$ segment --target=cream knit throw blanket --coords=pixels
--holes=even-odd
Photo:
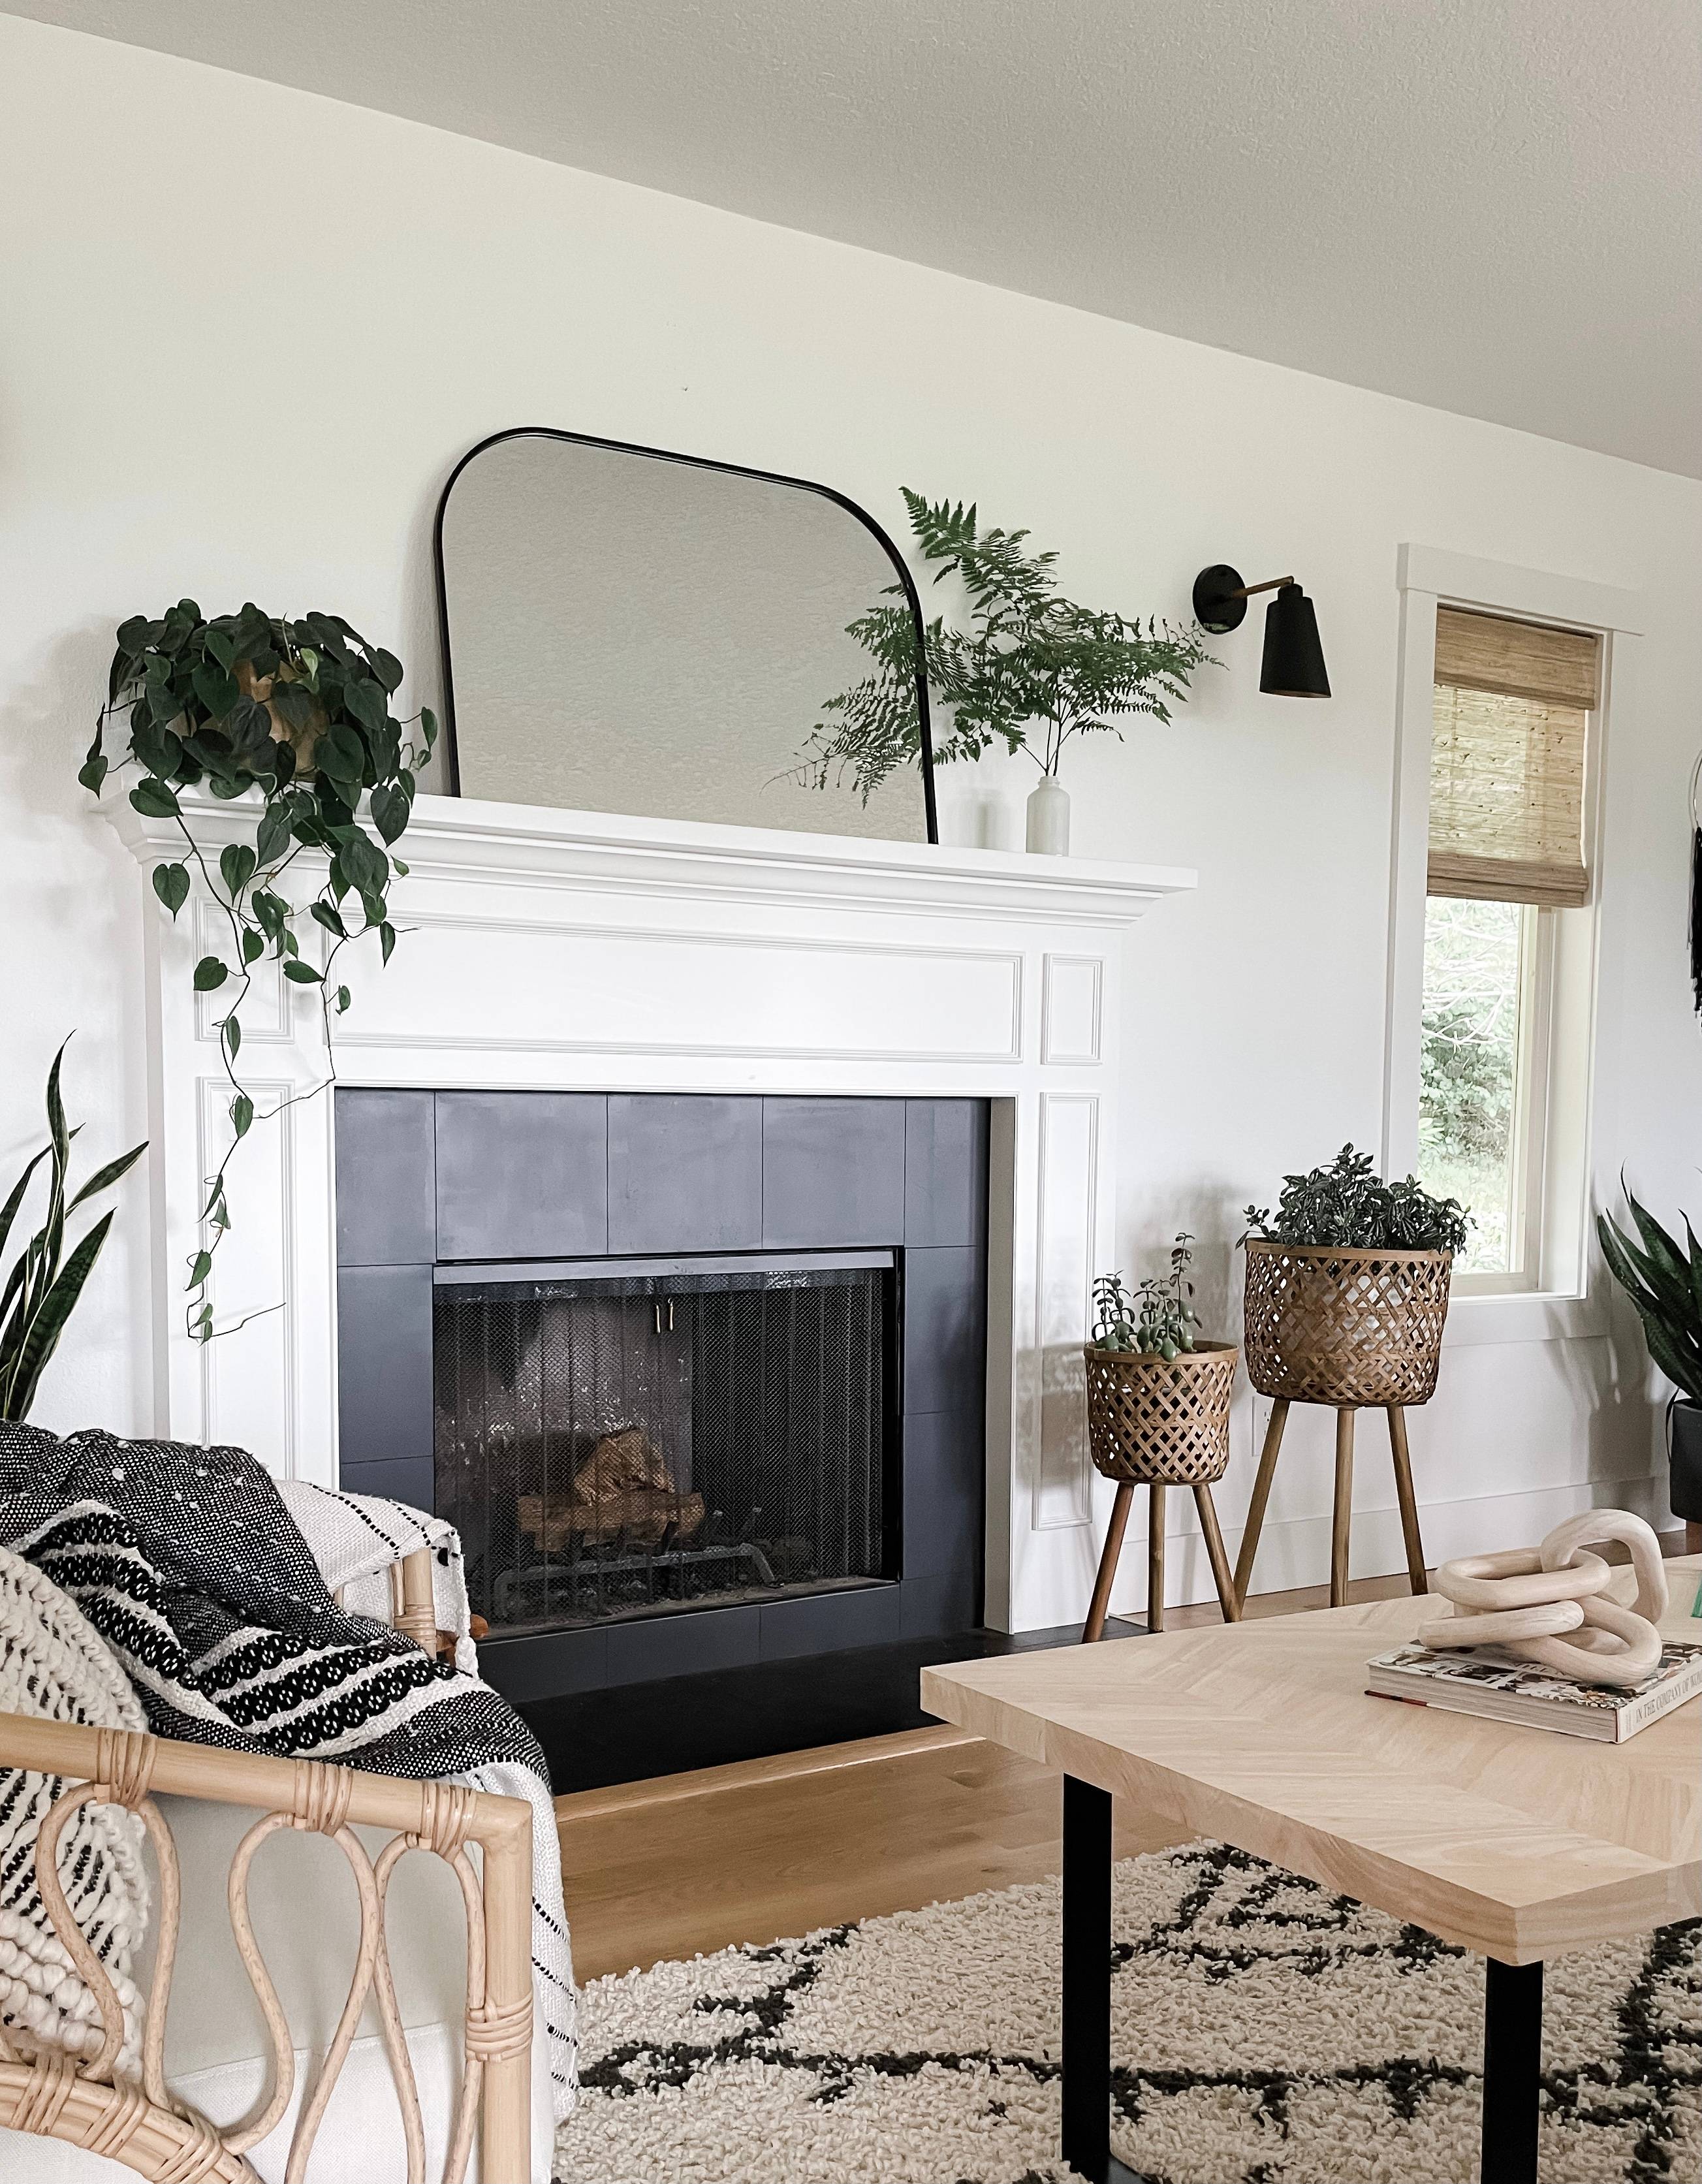
[[[97,2006],[52,1928],[34,1884],[36,1833],[64,1786],[59,1778],[0,1767],[0,2029],[21,2052],[52,2046],[81,2059],[97,2053],[104,2035]],[[0,1711],[88,1725],[142,1730],[147,1725],[133,1691],[107,1647],[65,1595],[32,1565],[0,1547]],[[140,2004],[130,1973],[133,1953],[146,1934],[149,1903],[141,1823],[119,1808],[92,1802],[80,1808],[59,1840],[58,1875],[72,1914],[113,1981],[125,2014],[126,2037],[116,2067],[132,2075],[138,2067]]]

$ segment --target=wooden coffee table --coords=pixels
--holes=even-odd
[[[1406,1598],[1112,1643],[1026,1653],[923,1670],[921,1702],[927,1711],[1063,1774],[1063,2157],[1092,2184],[1132,2179],[1110,2153],[1111,1799],[1121,1796],[1198,1835],[1219,1837],[1487,1958],[1482,2174],[1486,2184],[1536,2184],[1543,1960],[1702,1914],[1702,1699],[1692,1702],[1621,1747],[1366,1696],[1365,1663],[1446,1608],[1440,1600]],[[1702,1620],[1691,1619],[1702,1557],[1673,1562],[1667,1635],[1702,1640]]]

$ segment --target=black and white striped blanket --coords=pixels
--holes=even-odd
[[[571,2106],[575,2083],[575,1998],[546,1763],[537,1741],[506,1702],[487,1686],[382,1624],[338,1606],[269,1474],[242,1450],[122,1440],[93,1429],[61,1439],[39,1429],[0,1422],[0,1542],[41,1569],[73,1599],[130,1677],[152,1730],[163,1736],[232,1750],[314,1758],[411,1780],[445,1780],[529,1801],[534,1812],[533,1963],[536,2008],[546,2031],[557,2120]]]

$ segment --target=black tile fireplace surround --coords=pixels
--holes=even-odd
[[[520,1635],[494,1634],[481,1648],[486,1674],[516,1703],[547,1714],[568,1746],[644,1684],[737,1680],[741,1713],[776,1702],[777,1745],[815,1741],[798,1673],[813,1656],[909,1658],[918,1643],[962,1638],[982,1621],[987,1104],[980,1100],[338,1089],[336,1104],[341,1477],[345,1486],[453,1513],[469,1543],[470,1567]],[[518,1397],[530,1390],[531,1446],[544,1446],[537,1417],[541,1323],[556,1347],[559,1401],[606,1406],[612,1311],[643,1330],[648,1379],[668,1381],[670,1408],[651,1410],[645,1485],[673,1500],[634,1535],[583,1525],[565,1557],[529,1496],[530,1543],[514,1544],[517,1492],[543,1483],[514,1469]],[[764,1373],[736,1435],[722,1418],[726,1379],[704,1346],[735,1319],[754,1357],[754,1311],[806,1338],[796,1356],[761,1334]],[[852,1443],[870,1479],[847,1485],[847,1430],[823,1436],[817,1414],[834,1395],[827,1329],[867,1387],[852,1402]],[[665,1724],[690,1712],[659,1708],[657,1750],[631,1739],[621,1775],[708,1763],[701,1723],[676,1760]],[[784,1471],[799,1456],[833,1451],[827,1504],[787,1492]],[[505,1481],[496,1531],[468,1524],[467,1479]],[[456,1415],[468,1381],[498,1390],[487,1429],[504,1462],[485,1462],[486,1411]],[[581,1473],[589,1441],[583,1414],[553,1432]],[[845,1284],[878,1284],[880,1326]],[[727,1446],[760,1440],[754,1462],[727,1473]],[[611,1776],[590,1758],[557,1786]],[[728,1757],[752,1741],[748,1717],[729,1736]],[[481,1370],[466,1372],[470,1324]],[[801,1422],[792,1383],[809,1390]],[[567,1494],[558,1464],[548,1491]]]

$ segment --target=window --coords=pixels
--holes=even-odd
[[[1581,1185],[1588,1034],[1589,876],[1587,812],[1590,725],[1598,703],[1599,640],[1594,635],[1440,606],[1437,613],[1419,1078],[1418,1173],[1428,1189],[1460,1199],[1474,1217],[1471,1240],[1456,1273],[1462,1290],[1531,1290],[1568,1285],[1563,1260],[1575,1252],[1579,1217],[1566,1202]]]

